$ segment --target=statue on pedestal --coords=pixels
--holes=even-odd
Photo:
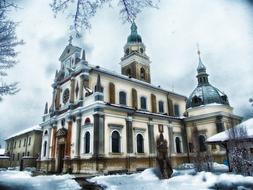
[[[157,163],[161,173],[161,177],[162,179],[166,179],[170,178],[173,172],[171,165],[171,162],[168,156],[168,148],[167,141],[164,139],[162,127],[160,126],[159,125],[159,130],[160,134],[159,139],[158,137],[156,144],[157,142]]]

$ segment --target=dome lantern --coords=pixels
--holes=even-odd
[[[200,56],[200,52],[198,49],[199,63],[197,69],[197,73],[198,85],[193,91],[187,100],[186,105],[187,110],[189,108],[197,107],[202,105],[213,104],[213,103],[227,105],[229,106],[229,102],[227,96],[227,95],[222,92],[217,88],[211,85],[208,80],[208,75],[206,72],[206,68],[204,64],[203,64]]]

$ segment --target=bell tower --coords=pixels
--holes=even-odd
[[[131,26],[131,34],[128,36],[126,45],[124,47],[124,55],[121,59],[120,66],[121,64],[121,73],[124,75],[140,80],[150,83],[151,82],[150,73],[150,64],[151,62],[148,56],[146,55],[145,50],[145,46],[142,42],[142,38],[141,37],[137,32],[137,27],[134,21],[133,22]]]

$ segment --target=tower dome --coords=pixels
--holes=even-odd
[[[142,43],[142,39],[141,37],[137,32],[137,26],[133,20],[133,22],[131,26],[131,33],[128,37],[127,39],[127,43]]]
[[[211,85],[208,80],[208,75],[206,72],[206,68],[204,64],[202,62],[200,57],[200,53],[198,50],[199,58],[199,63],[197,69],[198,74],[196,76],[198,80],[198,85],[193,91],[187,100],[186,104],[186,108],[197,107],[203,105],[211,104],[215,103],[219,104],[228,105],[229,107],[229,102],[227,96],[227,95],[222,92],[217,88]]]

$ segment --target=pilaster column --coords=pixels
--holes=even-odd
[[[97,113],[93,115],[94,119],[94,155],[95,157],[102,156],[104,153],[104,115],[100,113]]]
[[[81,123],[82,119],[81,115],[78,115],[77,118],[76,123],[77,121],[76,126],[76,133],[75,137],[76,135],[75,144],[75,153],[74,157],[77,158],[81,157],[80,156],[80,145],[81,129]]]
[[[71,139],[72,135],[72,125],[73,123],[72,118],[68,118],[67,122],[68,124],[67,138],[66,140],[65,155],[66,158],[70,158],[71,154],[71,141],[72,137]]]
[[[54,110],[55,108],[55,102],[56,92],[56,88],[54,87],[53,86],[54,90],[53,88],[52,100],[52,104],[51,109],[53,109],[49,111],[49,112]]]
[[[56,146],[56,140],[57,136],[56,138],[57,128],[57,123],[54,123],[52,126],[53,131],[52,144],[51,154],[51,158],[55,158]]]
[[[52,133],[51,134],[52,130],[51,126],[48,130],[48,134],[47,147],[46,158],[49,159],[50,155],[50,149],[51,139],[51,135]]]
[[[70,91],[70,103],[74,103],[74,99],[75,87],[75,78],[73,77],[71,77]]]
[[[176,152],[174,150],[174,145],[173,134],[173,130],[171,125],[168,125],[168,130],[169,144],[169,152],[170,150],[169,154]]]
[[[80,77],[80,89],[79,100],[83,100],[84,96],[84,92],[83,94],[84,88],[84,75],[83,73]]]
[[[148,132],[149,146],[149,150],[150,154],[155,154],[156,150],[156,145],[154,133],[154,126],[150,121],[148,124]]]
[[[127,153],[133,153],[133,135],[132,122],[132,118],[130,117],[129,116],[126,120],[126,128],[127,144]]]

